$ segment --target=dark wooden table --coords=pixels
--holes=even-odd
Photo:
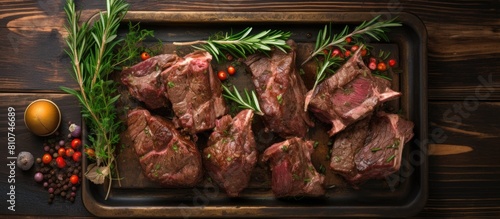
[[[416,217],[500,216],[500,146],[500,48],[500,1],[416,1],[394,0],[381,2],[377,1],[295,1],[239,0],[153,1],[129,0],[130,10],[195,11],[238,11],[247,12],[266,11],[287,12],[291,11],[346,12],[354,11],[397,14],[401,12],[413,13],[422,20],[428,31],[428,53],[429,155],[429,196],[426,206]],[[26,0],[0,0],[0,35],[3,39],[0,43],[0,109],[1,157],[0,178],[1,204],[0,215],[55,216],[59,215],[80,216],[92,216],[84,207],[80,199],[73,204],[62,202],[48,205],[46,200],[38,194],[44,191],[30,179],[30,173],[16,171],[16,212],[7,210],[8,183],[7,116],[8,107],[16,108],[16,152],[23,150],[42,152],[41,145],[42,140],[28,133],[22,121],[23,112],[29,102],[38,98],[49,98],[56,101],[63,109],[63,124],[68,121],[80,121],[78,112],[70,109],[78,109],[78,103],[74,98],[61,92],[59,86],[77,87],[68,73],[70,62],[64,51],[66,32],[63,27],[65,23],[64,0],[51,1],[47,0],[30,1]],[[104,1],[77,1],[77,7],[84,10],[84,16],[104,8]]]

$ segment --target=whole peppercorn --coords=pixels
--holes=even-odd
[[[23,151],[19,153],[17,159],[17,166],[21,169],[25,171],[30,169],[33,165],[34,163],[34,159],[33,155],[29,152],[25,151]]]

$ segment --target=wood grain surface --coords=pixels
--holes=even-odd
[[[500,110],[500,1],[407,1],[403,0],[377,1],[307,1],[227,0],[163,1],[129,0],[130,10],[161,11],[226,11],[258,12],[262,11],[279,12],[301,11],[310,12],[354,12],[387,13],[391,16],[396,16],[401,12],[411,13],[419,17],[426,26],[428,38],[428,91],[429,109],[429,198],[425,208],[415,217],[461,217],[500,216],[500,118],[498,114]],[[68,72],[70,62],[64,51],[66,31],[64,30],[65,16],[63,9],[66,0],[0,0],[0,36],[4,37],[0,42],[0,101],[1,143],[6,142],[6,108],[14,105],[20,110],[33,98],[51,95],[61,101],[61,105],[78,106],[72,97],[62,95],[59,86],[77,87]],[[21,207],[14,215],[30,215],[54,216],[58,215],[91,216],[80,203],[57,203],[50,206],[43,200],[24,203],[34,205]],[[105,8],[105,1],[76,1],[78,9],[84,10],[82,17],[89,17],[96,12]],[[33,188],[30,182],[26,184],[19,183],[19,190],[24,189],[36,195],[39,191]],[[0,187],[6,185],[7,168],[1,167],[0,172]],[[7,211],[2,197],[0,214],[13,214]],[[27,142],[40,141],[26,136]],[[26,145],[19,145],[19,149],[33,147]],[[5,163],[3,148],[0,160]],[[19,124],[19,134],[24,126]]]

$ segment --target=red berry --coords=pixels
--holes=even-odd
[[[384,62],[380,62],[379,64],[378,62],[377,69],[380,71],[386,71],[387,69],[387,67],[385,63]]]
[[[60,149],[59,147],[58,154],[60,157],[64,156],[66,152],[65,148],[61,147]]]
[[[339,49],[334,49],[332,52],[331,56],[333,57],[340,56],[341,56],[342,53],[341,52]]]
[[[359,46],[355,45],[354,45],[351,47],[351,51],[354,52],[357,50],[358,50]]]
[[[349,57],[351,55],[351,51],[347,50],[345,52],[345,57]]]
[[[236,73],[236,69],[232,66],[229,66],[227,69],[228,74],[230,75],[234,75]]]
[[[350,37],[348,37],[345,39],[347,43],[351,43],[352,42],[352,38]]]
[[[79,177],[76,175],[72,175],[70,178],[70,180],[71,184],[75,185],[79,183]]]
[[[368,67],[370,68],[368,69],[375,70],[377,68],[377,64],[374,62],[370,62]]]
[[[391,67],[394,67],[396,64],[396,60],[395,59],[391,59],[388,61],[388,65]]]
[[[72,159],[76,162],[80,162],[81,161],[82,153],[78,151],[77,151],[72,155]]]
[[[88,149],[85,149],[86,154],[91,158],[94,158],[95,156],[95,150],[91,148],[86,148]]]
[[[223,81],[227,79],[227,77],[228,77],[226,72],[224,71],[219,71],[217,75],[220,80]]]
[[[366,49],[362,49],[361,52],[361,56],[366,56],[367,52],[367,50]]]
[[[45,154],[44,154],[42,158],[42,162],[45,164],[49,164],[52,160],[52,156],[48,153],[47,153]]]
[[[146,60],[150,58],[150,57],[149,53],[145,52],[142,52],[141,54],[141,58],[142,60]]]
[[[56,158],[56,163],[59,168],[63,168],[66,167],[66,162],[62,156],[60,156]]]
[[[74,138],[71,142],[71,147],[74,149],[76,149],[80,147],[81,145],[82,144],[80,139],[78,138]]]
[[[371,62],[376,63],[377,62],[376,58],[372,57],[369,59],[370,63],[373,63]]]
[[[70,158],[71,157],[72,157],[75,152],[72,148],[68,148],[67,150],[66,148],[66,154],[65,152],[66,157]]]

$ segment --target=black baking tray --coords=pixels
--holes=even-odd
[[[329,188],[325,198],[275,199],[269,187],[256,185],[245,190],[241,198],[229,198],[216,188],[202,184],[196,188],[175,189],[161,188],[143,178],[138,161],[124,155],[118,158],[126,167],[119,168],[121,173],[129,173],[121,187],[115,183],[108,198],[105,201],[106,187],[83,180],[83,201],[89,212],[100,217],[290,217],[360,217],[364,216],[383,217],[402,217],[414,215],[420,211],[426,203],[428,186],[427,138],[427,61],[426,42],[427,38],[425,26],[416,16],[408,13],[382,14],[381,19],[389,19],[397,16],[403,25],[396,28],[392,28],[388,35],[391,43],[379,45],[395,48],[401,73],[393,79],[393,88],[402,92],[402,96],[396,103],[404,116],[415,123],[414,138],[406,145],[401,170],[385,180],[375,180],[357,188],[339,186]],[[379,14],[360,12],[331,13],[319,12],[263,12],[259,13],[231,12],[173,12],[129,11],[123,22],[140,22],[142,27],[154,30],[156,36],[166,43],[177,41],[187,41],[203,39],[219,31],[239,30],[251,25],[257,30],[270,29],[289,30],[294,34],[290,37],[299,43],[310,43],[315,41],[317,32],[326,24],[331,23],[334,30],[340,30],[346,25],[357,25],[366,20],[370,20]],[[88,166],[85,159],[84,167]]]

